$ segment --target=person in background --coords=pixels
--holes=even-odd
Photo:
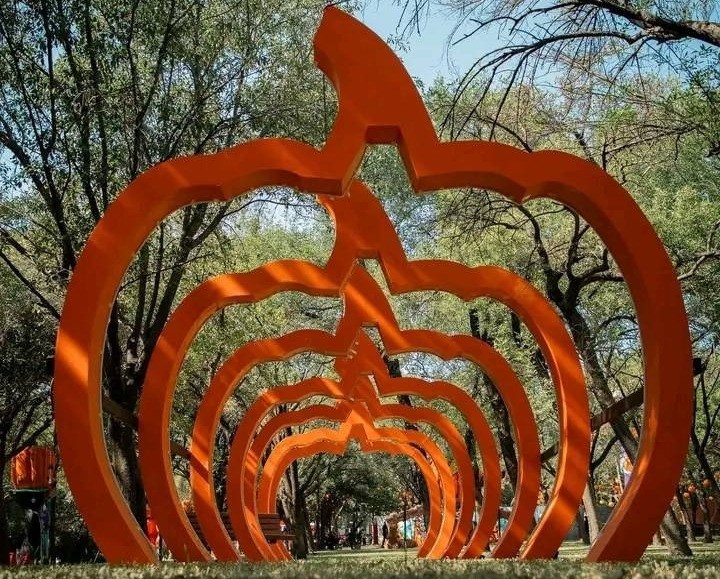
[[[50,563],[50,529],[51,521],[50,512],[46,504],[43,504],[41,508],[39,517],[40,525],[40,556],[39,558],[41,563]]]
[[[155,521],[152,517],[149,507],[146,512],[146,522],[147,536],[150,543],[157,549],[159,540],[159,530],[157,525]]]
[[[389,529],[386,521],[384,521],[382,527],[381,534],[382,532],[382,539],[381,548],[384,548],[388,537],[389,531]]]
[[[41,529],[40,514],[35,510],[29,508],[26,512],[27,536],[27,541],[29,545],[31,555],[33,559],[39,559],[41,540]]]

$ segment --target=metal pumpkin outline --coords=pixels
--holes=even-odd
[[[633,475],[613,514],[587,556],[590,561],[639,559],[672,498],[685,458],[692,411],[692,379],[690,339],[681,291],[674,271],[660,240],[630,195],[603,170],[577,157],[554,151],[528,153],[497,143],[475,141],[440,143],[415,86],[399,60],[379,38],[352,17],[335,8],[327,8],[315,38],[315,60],[334,85],[339,99],[338,117],[324,147],[318,151],[305,144],[283,139],[265,139],[242,144],[214,155],[183,158],[160,164],[137,178],[112,203],[89,238],[70,283],[57,337],[54,391],[58,440],[66,475],[77,505],[103,554],[109,562],[156,562],[156,557],[123,498],[108,461],[101,419],[101,362],[109,312],[123,276],[136,252],[158,222],[179,208],[192,203],[227,200],[266,185],[282,185],[339,197],[347,190],[368,144],[396,143],[415,191],[420,192],[453,187],[489,188],[519,203],[544,196],[572,208],[591,225],[610,251],[626,281],[637,312],[643,350],[645,379],[643,427]],[[393,293],[433,287],[437,269],[431,261],[408,272],[386,271]],[[560,460],[584,462],[585,415],[561,409],[561,431],[578,433],[580,450],[561,447]]]
[[[352,418],[368,432],[373,429],[375,421],[399,417],[410,423],[426,423],[434,427],[447,442],[459,474],[461,483],[457,498],[457,505],[453,502],[447,534],[441,533],[439,537],[441,544],[427,552],[421,550],[418,555],[434,558],[457,557],[473,532],[484,551],[494,522],[493,518],[487,517],[490,528],[481,534],[482,521],[473,531],[473,516],[475,512],[475,490],[472,462],[460,434],[449,419],[435,410],[430,408],[381,403],[378,394],[383,397],[383,385],[379,384],[377,394],[368,379],[352,361],[347,366],[356,366],[355,371],[343,372],[340,382],[324,379],[310,379],[294,385],[275,388],[267,391],[256,400],[243,418],[237,429],[231,448],[228,463],[228,505],[234,528],[246,525],[253,512],[257,515],[256,494],[253,490],[263,448],[257,448],[258,442],[269,441],[265,432],[267,425],[260,429],[257,418],[267,416],[267,412],[281,403],[300,401],[314,395],[322,394],[338,401],[333,412],[325,411],[323,419],[344,423]],[[287,421],[294,423],[316,418],[311,411],[322,411],[328,407],[316,404],[300,411],[282,413],[281,426]],[[397,393],[416,394],[415,381],[398,377]],[[248,452],[241,444],[245,439],[244,433],[259,430]],[[270,550],[261,533],[254,533],[254,540],[264,550]],[[451,479],[449,487],[443,486],[445,497],[453,493],[454,483]],[[367,336],[359,336],[366,352],[370,349]],[[495,454],[494,442],[488,425],[486,429],[492,447],[490,451]],[[499,509],[500,487],[496,484],[497,507],[489,512]],[[262,472],[265,477],[270,463],[266,462]],[[242,543],[242,549],[246,556],[251,555]],[[266,499],[274,497],[276,490],[273,484],[273,491]],[[255,406],[261,407],[260,412],[253,412]],[[235,530],[238,539],[243,536]],[[275,473],[282,476],[283,469]],[[457,521],[455,510],[459,510]],[[258,495],[263,491],[261,485]],[[279,426],[273,425],[275,431]]]
[[[259,362],[284,359],[299,352],[311,351],[336,357],[348,355],[361,327],[377,326],[388,354],[418,351],[432,353],[445,359],[464,358],[480,366],[496,383],[511,412],[524,460],[521,470],[521,491],[513,509],[519,526],[533,512],[537,491],[529,492],[534,467],[539,469],[539,456],[533,457],[527,432],[535,427],[532,411],[521,409],[512,394],[514,375],[502,367],[501,357],[481,341],[469,336],[455,336],[453,340],[440,333],[417,330],[401,331],[386,298],[370,275],[355,263],[357,255],[376,255],[386,274],[391,291],[400,279],[412,290],[439,289],[469,300],[482,296],[496,298],[517,313],[537,339],[552,375],[564,428],[560,438],[561,455],[551,500],[527,543],[523,558],[552,557],[567,533],[585,485],[589,452],[589,430],[581,426],[589,421],[589,408],[580,364],[566,328],[546,299],[526,281],[505,269],[489,266],[471,268],[449,261],[407,261],[392,225],[378,201],[357,181],[343,197],[318,200],[328,206],[337,227],[336,247],[324,269],[306,262],[289,260],[271,263],[250,272],[220,275],[198,285],[177,307],[162,332],[151,358],[140,405],[140,457],[146,492],[165,534],[165,539],[171,551],[209,560],[210,554],[202,547],[192,551],[200,542],[180,505],[171,473],[168,451],[169,412],[178,371],[188,345],[209,315],[230,304],[255,302],[287,288],[315,295],[341,295],[345,310],[335,335],[304,329],[273,339],[247,343],[230,356],[216,374],[204,396],[196,417],[191,446],[191,480],[198,518],[217,558],[235,561],[238,556],[224,527],[216,505],[211,474],[213,445],[220,415],[238,380]],[[482,465],[493,492],[500,485],[498,459],[484,452]],[[497,551],[497,556],[514,556],[525,534],[514,531]],[[245,526],[234,526],[250,557],[263,557],[253,549],[253,534],[245,535]],[[495,520],[494,493],[487,492],[480,517]],[[481,556],[483,547],[474,542],[462,555],[468,558]],[[244,432],[240,439],[248,446],[252,432]],[[374,223],[370,237],[362,223]],[[256,517],[250,512],[246,520],[252,528]],[[568,416],[577,417],[574,423],[567,425]],[[353,222],[348,216],[364,217]],[[166,460],[166,469],[156,468]]]

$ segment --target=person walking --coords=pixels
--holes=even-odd
[[[386,521],[384,521],[383,524],[381,532],[382,532],[382,539],[381,548],[384,548],[388,537],[389,531],[389,529]]]
[[[51,519],[50,512],[46,504],[43,504],[41,508],[39,516],[41,533],[40,546],[40,562],[48,564],[50,563],[50,531]]]

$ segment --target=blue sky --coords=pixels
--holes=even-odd
[[[439,75],[450,78],[463,74],[479,56],[499,46],[500,42],[495,31],[481,35],[477,34],[455,46],[449,45],[449,39],[456,25],[456,17],[437,9],[421,22],[420,35],[416,31],[404,39],[407,50],[398,51],[411,75],[420,79],[428,86]],[[390,0],[369,0],[357,15],[384,40],[398,36],[403,32],[403,28],[398,26],[403,8]],[[463,35],[461,30],[456,38]]]

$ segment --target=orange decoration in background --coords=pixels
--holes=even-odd
[[[28,446],[11,458],[11,483],[16,489],[31,490],[54,489],[55,481],[56,457],[52,448],[44,446]]]
[[[108,209],[89,238],[70,283],[57,340],[54,390],[58,439],[67,478],[79,509],[108,562],[155,562],[157,557],[123,498],[108,461],[101,416],[101,367],[108,316],[122,279],[136,252],[160,221],[187,204],[233,199],[263,185],[286,186],[315,193],[336,224],[336,244],[325,268],[298,261],[275,262],[248,273],[224,275],[202,284],[179,305],[163,330],[152,355],[139,409],[139,443],[142,474],[153,516],[178,560],[210,560],[210,555],[189,524],[175,488],[170,461],[169,421],[175,381],[191,341],[212,313],[233,303],[254,303],[282,291],[302,291],[310,295],[343,297],[346,312],[335,334],[306,330],[246,345],[231,357],[211,385],[196,418],[191,447],[192,486],[196,512],[208,540],[220,560],[238,558],[219,519],[212,489],[212,444],[223,405],[246,371],[262,361],[285,359],[299,352],[316,351],[350,361],[362,327],[376,325],[389,355],[418,350],[445,358],[467,358],[484,369],[499,388],[512,415],[521,468],[519,489],[508,529],[493,555],[514,557],[526,536],[539,482],[539,449],[534,418],[513,373],[490,346],[468,336],[446,336],[422,330],[401,331],[378,285],[355,263],[362,258],[379,259],[391,294],[430,290],[447,291],[465,300],[490,296],[516,312],[534,335],[549,367],[558,400],[560,440],[556,481],[544,515],[524,545],[522,558],[551,558],[572,524],[587,478],[590,443],[588,398],[579,361],[566,327],[544,297],[520,277],[496,267],[469,268],[453,262],[408,260],[381,205],[354,176],[368,144],[396,143],[416,192],[455,187],[488,188],[518,203],[545,196],[573,209],[594,228],[612,255],[626,281],[637,312],[643,348],[645,380],[643,426],[633,475],[587,560],[637,560],[647,546],[672,497],[684,462],[691,419],[692,395],[690,340],[681,292],[671,264],[655,232],[629,194],[599,167],[576,157],[551,150],[529,154],[502,144],[478,141],[440,143],[417,90],[399,60],[377,36],[341,10],[328,8],[315,38],[315,59],[337,90],[340,110],[323,150],[285,139],[265,139],[242,144],[215,155],[183,158],[160,164],[134,180]],[[252,435],[241,426],[232,444],[236,452],[228,477],[239,480],[231,519],[243,547],[265,559],[284,556],[278,549],[267,550],[254,532],[258,505],[272,507],[273,473],[303,449],[337,451],[352,436],[369,449],[402,451],[410,432],[392,429],[390,438],[379,436],[371,414],[360,421],[358,414],[340,430],[314,434],[271,461],[260,496],[245,491],[242,472],[258,472],[248,461]],[[427,552],[458,554],[468,536],[460,524],[448,534],[453,473],[433,494],[440,527]],[[491,490],[500,482],[495,444],[481,445],[484,474]],[[497,513],[493,491],[485,495],[478,527]],[[486,545],[471,539],[464,556],[479,556]],[[398,386],[425,398],[417,382],[386,382]],[[468,420],[479,410],[467,400],[456,403]],[[362,370],[375,376],[380,391],[382,371],[375,362]],[[434,392],[439,399],[454,391],[444,384]],[[446,472],[439,456],[432,468]],[[460,503],[467,510],[465,485]]]

